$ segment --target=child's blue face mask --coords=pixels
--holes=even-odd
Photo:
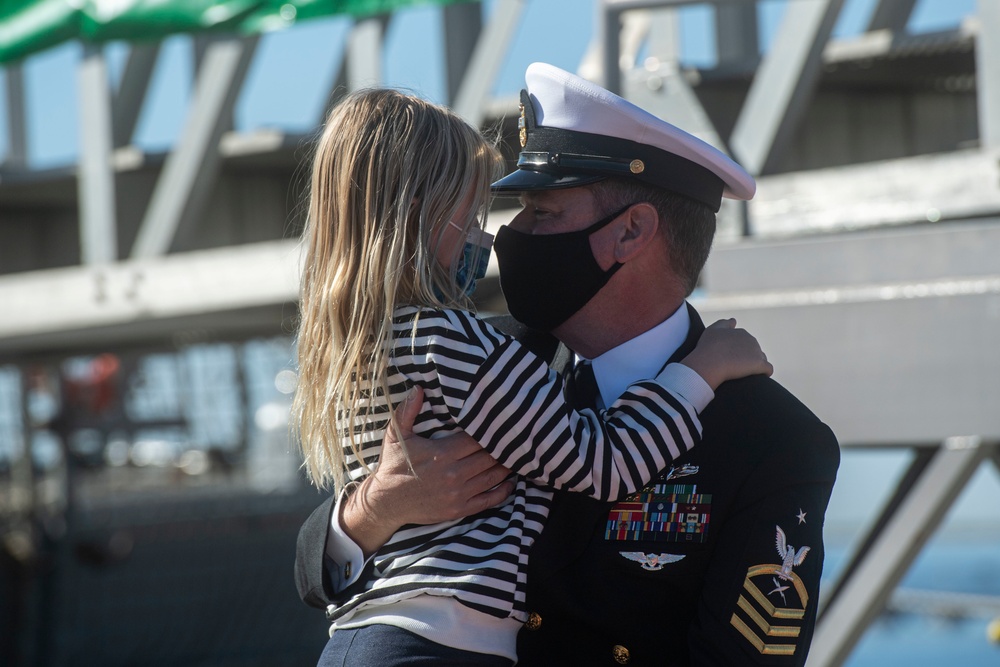
[[[478,228],[472,228],[469,232],[464,248],[455,273],[456,283],[460,286],[465,286],[465,295],[470,297],[475,290],[477,281],[485,277],[489,263],[493,239],[492,235]],[[457,228],[462,229],[455,223],[449,220],[449,224]]]

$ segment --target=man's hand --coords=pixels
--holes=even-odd
[[[378,549],[402,526],[408,524],[432,524],[461,518],[501,504],[513,493],[514,482],[507,479],[511,471],[499,464],[469,436],[463,432],[439,439],[432,440],[412,435],[412,425],[423,403],[423,390],[416,386],[395,412],[403,443],[391,427],[384,436],[378,468],[342,504],[341,524],[345,532],[369,555]]]

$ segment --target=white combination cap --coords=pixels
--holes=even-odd
[[[527,89],[521,92],[521,116],[519,124],[521,150],[517,170],[493,184],[494,192],[505,193],[575,187],[610,178],[633,179],[671,191],[703,203],[717,211],[723,197],[744,200],[752,199],[756,186],[753,177],[727,155],[705,142],[593,83],[549,64],[532,63],[525,74]]]

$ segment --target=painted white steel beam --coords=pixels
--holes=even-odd
[[[349,78],[353,76],[350,63],[352,55],[352,41],[353,31],[356,26],[352,26],[337,69],[334,71],[324,107],[316,123],[319,128],[323,126],[329,113],[336,104],[348,91],[353,89],[349,83]],[[392,21],[393,14],[388,14],[377,18],[383,21],[380,34],[384,35]],[[359,57],[368,57],[359,43],[358,47]],[[378,65],[379,72],[376,76],[381,79],[381,64]],[[381,52],[374,55],[381,63]],[[360,87],[364,84],[359,81],[356,87]],[[360,72],[357,76],[362,76]]]
[[[166,337],[178,326],[196,329],[214,328],[221,322],[236,330],[242,325],[236,314],[263,308],[266,321],[255,315],[252,323],[276,335],[291,333],[271,312],[281,310],[290,318],[295,312],[299,286],[301,242],[290,239],[123,261],[107,265],[56,269],[0,276],[0,356],[35,351],[90,346],[131,344],[153,337]],[[487,230],[494,234],[501,225],[508,224],[519,209],[503,209],[489,216]],[[495,281],[499,271],[493,255],[486,277]]]
[[[595,39],[603,48],[591,49],[581,66],[586,68],[585,76],[600,83],[614,93],[621,90],[622,22],[628,15],[636,10],[651,10],[654,15],[688,5],[706,4],[704,0],[598,0],[596,4]],[[717,21],[717,38],[720,62],[739,62],[748,56],[755,62],[758,56],[756,13],[756,2],[749,0],[713,0],[710,4],[715,6]],[[675,61],[679,52],[676,40],[672,46],[661,41],[650,45],[650,54],[664,61]],[[657,27],[657,40],[661,40],[663,33],[660,27],[667,26],[667,40],[672,40],[671,17],[666,24]],[[600,61],[600,65],[595,66],[594,61]],[[746,19],[752,15],[754,20]]]
[[[600,53],[602,62],[596,82],[608,90],[617,94],[621,92],[621,29],[622,13],[626,10],[608,0],[604,0],[600,8],[595,24],[595,34],[599,43],[603,45],[603,49]]]
[[[986,455],[991,453],[993,445],[984,443],[977,437],[951,437],[944,443],[889,519],[850,579],[842,583],[839,594],[820,616],[807,663],[807,667],[834,667],[843,663],[874,619],[881,613],[895,588]]]
[[[167,254],[179,228],[192,224],[200,213],[207,194],[214,185],[219,163],[219,141],[231,118],[231,113],[257,43],[258,37],[230,37],[214,41],[207,50],[199,71],[193,97],[188,110],[188,115],[178,143],[168,157],[160,175],[131,253],[133,259]]]
[[[634,68],[637,64],[637,57],[652,27],[652,13],[643,6],[632,6],[606,0],[603,5],[598,5],[599,9],[595,26],[595,38],[596,46],[591,47],[581,67],[586,69],[585,77],[596,81],[609,90],[618,94],[622,92],[622,71]],[[679,49],[679,41],[665,46],[669,49]],[[671,30],[669,18],[663,26],[667,31]],[[658,3],[651,2],[643,4],[654,5]],[[666,35],[661,34],[661,39]]]
[[[626,73],[623,83],[624,97],[657,116],[687,131],[724,152],[729,152],[702,104],[675,62],[661,61],[655,69],[648,65],[641,69],[637,68]],[[725,199],[717,215],[718,226],[716,240],[733,239],[747,234],[746,206],[744,202]]]
[[[468,122],[478,128],[485,118],[486,110],[496,79],[517,29],[524,10],[524,0],[498,0],[486,26],[480,32],[476,45],[451,107]]]
[[[379,86],[382,82],[382,57],[384,34],[387,23],[386,16],[377,16],[360,20],[353,26],[348,39],[346,68],[348,89],[352,91],[367,87]]]
[[[904,32],[917,0],[880,0],[871,15],[866,31],[888,30],[894,32]]]
[[[480,2],[464,2],[441,7],[445,60],[445,69],[447,89],[447,99],[449,104],[454,103],[482,31],[482,7]]]
[[[956,433],[974,433],[988,439],[1000,439],[1000,358],[995,349],[1000,336],[1000,282],[994,250],[1000,240],[1000,226],[995,218],[971,222],[808,237],[778,241],[746,241],[714,249],[705,273],[705,295],[692,300],[706,322],[733,316],[757,337],[776,369],[775,377],[829,424],[841,442],[886,443],[941,441]]]
[[[662,62],[655,69],[647,68],[628,73],[623,84],[623,92],[629,100],[658,117],[678,126],[725,152],[726,148],[707,113],[675,62]]]
[[[994,148],[1000,145],[1000,3],[995,0],[978,0],[977,9],[979,28],[976,39],[977,98],[978,106],[980,145],[985,148]]]
[[[865,526],[863,539],[854,543],[850,556],[838,572],[837,579],[832,587],[824,588],[819,604],[818,614],[822,615],[825,609],[834,604],[840,594],[844,592],[845,582],[850,581],[880,538],[890,521],[911,492],[915,484],[925,472],[937,453],[941,443],[922,443],[909,447],[913,456],[905,473],[900,477],[892,494],[886,499],[877,516]],[[849,449],[865,449],[864,445],[848,445],[842,447]],[[892,447],[877,447],[881,449],[895,449]]]
[[[130,144],[133,136],[159,54],[160,43],[134,44],[130,46],[123,73],[113,100],[112,114],[113,120],[112,126],[114,147],[122,147]]]
[[[674,8],[654,9],[650,13],[650,23],[648,44],[650,55],[663,62],[679,63],[682,49],[681,38],[680,16]]]
[[[978,148],[822,169],[771,175],[759,178],[757,194],[749,203],[755,236],[788,236],[811,232],[839,232],[869,227],[886,226],[918,222],[954,220],[995,215],[1000,209],[1000,150],[996,147],[986,150]]]
[[[730,144],[738,161],[754,175],[760,174],[767,169],[769,161],[791,141],[821,73],[823,52],[845,0],[797,0],[787,4],[783,18],[773,43],[758,69],[730,139]]]
[[[23,273],[0,277],[0,303],[4,304],[0,325],[0,354],[34,349],[36,341],[65,345],[70,341],[85,338],[88,331],[126,328],[144,322],[161,331],[175,318],[197,319],[243,309],[294,302],[298,295],[300,243],[296,240],[285,240],[169,255],[164,257],[123,261],[108,265],[78,267]],[[274,321],[275,334],[280,330],[280,322]]]
[[[823,419],[843,442],[909,442],[944,438],[955,432],[975,433],[990,438],[1000,438],[1000,357],[995,350],[1000,336],[1000,274],[841,287],[823,286],[808,289],[712,296],[694,301],[705,321],[734,317],[757,338],[776,369],[775,377]],[[772,271],[795,253],[763,253],[761,271]],[[814,273],[826,273],[835,260],[832,256],[812,255]],[[922,257],[940,259],[942,254],[932,249]],[[795,257],[792,261],[809,267],[806,259]]]
[[[677,31],[677,24],[669,17],[657,26],[656,43],[653,43],[654,14],[653,10],[637,10],[619,14],[618,53],[619,87],[623,85],[621,81],[621,71],[630,71],[638,68],[637,58],[644,46],[649,45],[647,57],[654,57],[658,62],[677,62],[680,46],[678,33],[671,34],[671,30]],[[605,45],[596,34],[584,56],[578,69],[578,74],[584,78],[595,81],[602,80],[605,54]],[[660,10],[660,14],[673,10]]]
[[[7,151],[0,165],[13,168],[25,168],[28,163],[26,113],[23,70],[20,63],[14,63],[6,66],[4,70],[6,82]]]
[[[111,93],[103,47],[85,43],[79,68],[80,122],[80,148],[78,184],[81,263],[87,265],[115,262],[118,258],[115,198],[115,175],[111,157],[113,148],[112,139]]]
[[[719,65],[739,64],[749,67],[756,63],[760,56],[757,9],[756,1],[737,4],[723,4],[715,7],[716,21],[716,40]]]

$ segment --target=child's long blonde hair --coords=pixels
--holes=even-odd
[[[502,165],[498,151],[480,133],[450,111],[396,90],[376,89],[352,93],[331,112],[317,146],[313,165],[307,222],[303,237],[306,249],[301,285],[301,319],[297,340],[299,379],[292,409],[309,477],[317,486],[343,488],[348,463],[343,451],[343,439],[347,437],[355,460],[366,466],[359,452],[359,427],[370,398],[380,393],[388,403],[390,395],[387,379],[387,342],[391,338],[393,309],[403,304],[471,308],[464,285],[455,285],[455,261],[448,272],[435,260],[432,239],[439,237],[442,225],[452,220],[466,232],[484,218],[489,202],[489,185]],[[470,204],[465,219],[454,219],[464,204]]]

